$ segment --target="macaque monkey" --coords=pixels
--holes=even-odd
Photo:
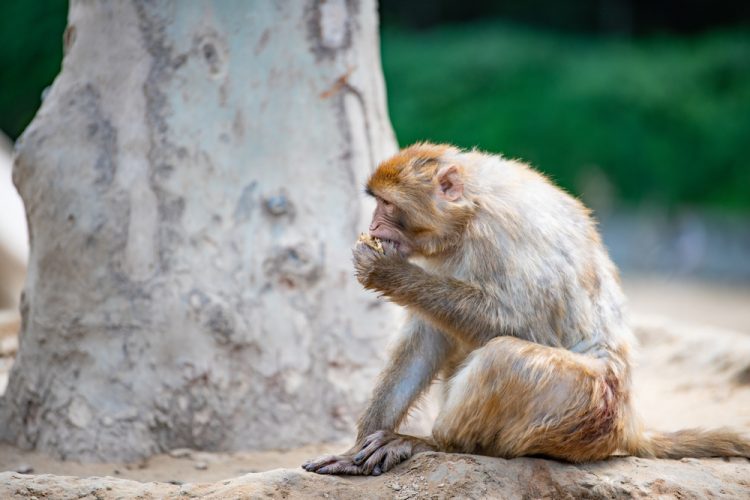
[[[418,452],[429,450],[480,454],[508,458],[529,455],[544,456],[571,462],[594,461],[619,453],[645,457],[683,457],[750,456],[750,442],[731,430],[686,430],[670,433],[646,433],[632,407],[630,350],[635,341],[624,314],[624,299],[616,270],[603,246],[588,209],[525,164],[476,151],[463,151],[451,146],[422,143],[406,148],[379,166],[367,183],[367,192],[377,200],[369,236],[382,242],[382,251],[361,240],[353,250],[356,277],[363,286],[408,309],[408,321],[359,423],[356,444],[342,455],[319,458],[302,465],[306,470],[324,474],[378,475]],[[419,438],[396,433],[411,406],[439,375],[445,380],[441,409],[429,438]]]

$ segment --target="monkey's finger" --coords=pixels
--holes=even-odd
[[[355,464],[359,465],[369,457],[377,450],[385,445],[382,434],[377,434],[377,433],[370,436],[372,439],[370,440],[368,445],[364,447],[360,452],[356,454],[353,460]]]
[[[344,461],[336,462],[321,468],[314,472],[321,474],[333,474],[356,475],[362,475],[363,473],[362,468],[353,464],[350,461],[346,460]]]
[[[322,457],[305,462],[301,467],[310,472],[314,472],[318,469],[324,466],[340,460],[343,457],[331,455],[329,456]]]
[[[318,467],[319,467],[326,464],[331,462],[327,462],[323,459],[317,459],[315,460],[311,460],[306,462],[302,464],[302,468],[306,470],[311,471]],[[328,457],[331,458],[333,457]]]
[[[391,257],[396,256],[401,256],[400,251],[399,253],[398,247],[395,243],[385,240],[382,243],[384,254]]]
[[[375,255],[371,253],[365,253],[371,250],[365,250],[361,252],[355,251],[354,255],[352,260],[357,270],[365,270],[370,268],[375,258]]]
[[[363,448],[367,445],[373,442],[373,440],[381,440],[390,434],[384,430],[378,430],[366,436],[363,441],[363,445],[359,448]]]
[[[400,445],[397,449],[391,449],[389,453],[385,456],[380,466],[383,472],[386,472],[395,466],[407,459],[411,457],[412,454],[411,449]]]
[[[363,253],[373,255],[378,255],[379,252],[368,245],[362,242],[358,242],[353,248],[353,253],[355,254],[359,253],[361,254]]]
[[[363,469],[366,471],[371,471],[380,466],[381,463],[384,459],[388,453],[388,445],[379,448],[374,451],[369,457],[363,465]]]
[[[363,449],[369,445],[379,434],[377,433],[374,433],[367,435],[362,442],[361,446],[359,446],[359,450]]]
[[[356,465],[360,465],[376,450],[381,446],[377,442],[373,442],[361,451],[354,457],[353,461]]]

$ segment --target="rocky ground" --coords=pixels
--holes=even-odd
[[[306,473],[298,467],[306,458],[343,449],[346,443],[316,445],[289,451],[230,454],[177,450],[133,464],[84,464],[58,461],[39,453],[23,451],[8,445],[0,445],[0,472],[0,498],[156,498],[184,497],[236,498],[241,497],[318,498],[620,498],[750,498],[750,460],[741,458],[673,461],[614,458],[600,463],[577,466],[539,459],[505,460],[473,456],[424,454],[400,466],[393,472],[377,478],[329,478]],[[642,345],[635,377],[636,404],[649,427],[668,431],[691,426],[729,426],[750,433],[750,293],[745,289],[712,288],[696,284],[635,281],[625,282],[635,310],[636,333]],[[0,360],[10,361],[15,344],[12,336],[0,334]],[[651,313],[665,311],[680,320]],[[7,368],[10,362],[0,365],[0,379]],[[721,326],[699,326],[702,322]]]
[[[31,476],[8,472],[0,474],[0,498],[53,498],[57,499],[104,498],[207,498],[214,499],[237,498],[386,498],[390,499],[497,498],[520,499],[555,498],[586,499],[665,498],[693,499],[716,498],[746,499],[750,493],[750,474],[747,459],[719,460],[646,460],[635,458],[617,458],[602,462],[577,466],[547,460],[528,458],[507,460],[467,455],[425,453],[417,456],[391,472],[377,477],[346,477],[322,476],[303,472],[299,469],[281,469],[255,474],[249,474],[219,482],[176,485],[165,483],[146,483],[109,477],[81,479],[76,477],[45,475]]]

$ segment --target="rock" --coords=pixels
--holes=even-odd
[[[24,463],[18,465],[15,469],[16,472],[23,474],[29,474],[33,473],[34,470],[32,466],[28,464]]]
[[[208,465],[207,463],[202,461],[199,461],[194,463],[194,468],[198,470],[204,470],[208,469]]]
[[[684,463],[678,460],[652,460],[621,457],[595,463],[576,465],[534,458],[508,460],[470,455],[423,453],[391,472],[375,477],[345,477],[316,475],[299,469],[281,469],[255,474],[249,474],[216,483],[191,483],[180,485],[165,483],[145,483],[109,477],[82,478],[47,475],[29,476],[11,472],[0,473],[0,498],[22,498],[37,497],[67,499],[89,497],[105,498],[132,497],[157,498],[243,498],[247,497],[290,498],[328,497],[333,498],[584,498],[592,499],[631,498],[750,498],[750,461],[742,458],[722,459],[704,459]]]
[[[187,458],[191,456],[193,451],[191,449],[187,448],[177,448],[170,451],[169,450],[169,455],[173,458]]]

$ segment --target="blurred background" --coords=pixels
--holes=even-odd
[[[524,159],[585,201],[594,211],[614,260],[621,267],[634,308],[750,331],[750,1],[509,0],[505,1],[479,0],[382,0],[380,5],[383,65],[392,122],[401,146],[420,140],[443,141]],[[45,88],[51,84],[60,67],[67,6],[65,0],[4,0],[0,5],[0,130],[13,142],[34,116]],[[0,278],[3,283],[17,283],[24,245],[6,236],[0,247]],[[0,187],[0,225],[17,227],[19,216],[8,190]],[[0,183],[9,184],[9,153],[6,145],[0,165]],[[8,307],[14,299],[0,297]]]

